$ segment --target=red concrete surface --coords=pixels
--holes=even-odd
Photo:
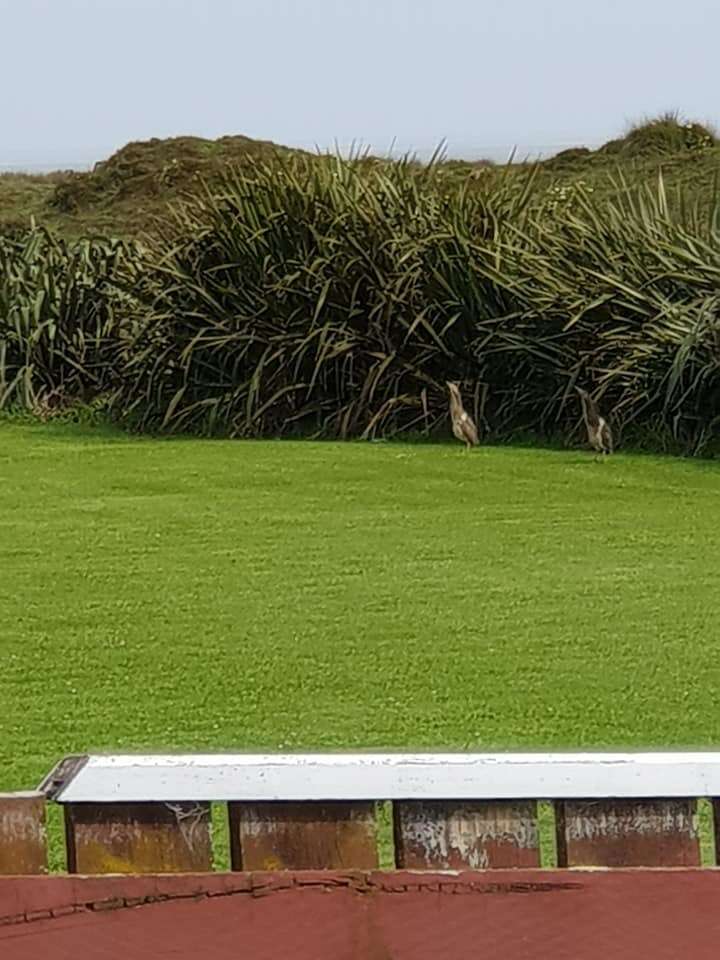
[[[132,877],[0,878],[0,959],[8,960],[140,960],[450,960],[684,960],[716,960],[720,953],[720,870],[657,870],[599,872],[519,870],[446,874],[399,872],[182,875]]]

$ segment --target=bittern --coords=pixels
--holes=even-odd
[[[465,444],[467,450],[479,443],[478,431],[474,422],[464,408],[458,384],[453,382],[446,382],[450,395],[450,415],[453,434],[457,439]]]
[[[608,423],[600,413],[597,404],[587,391],[577,387],[576,388],[581,400],[583,417],[587,432],[589,442],[595,451],[607,456],[613,452],[613,436]]]

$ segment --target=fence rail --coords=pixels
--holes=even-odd
[[[210,802],[226,803],[233,871],[301,870],[374,870],[378,864],[377,801],[392,802],[395,867],[425,870],[535,868],[541,866],[537,802],[546,799],[554,804],[558,867],[698,867],[700,863],[697,799],[710,798],[717,822],[720,811],[720,752],[662,753],[353,754],[76,756],[63,759],[34,792],[0,795],[0,873],[32,875],[47,871],[46,803],[59,803],[64,811],[68,871],[79,874],[204,872],[212,869]]]
[[[441,800],[558,799],[720,796],[720,752],[554,753],[396,753],[230,754],[76,756],[63,759],[39,787],[61,802],[126,802],[190,800],[200,801],[347,800]]]

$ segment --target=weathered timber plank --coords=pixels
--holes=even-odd
[[[47,845],[44,794],[37,792],[28,793],[0,794],[0,875],[32,875],[45,873],[47,869]]]
[[[102,804],[80,803],[65,806],[68,870],[72,873],[94,874],[115,873],[167,873],[211,870],[212,862],[209,803],[152,803]]]
[[[700,847],[697,826],[697,805],[695,799],[605,800],[563,801],[556,804],[558,864],[562,867],[593,866],[622,867],[663,867],[698,866],[700,862]]]
[[[234,870],[374,869],[378,862],[374,803],[365,802],[290,802],[275,801],[259,803],[230,803],[229,811],[232,865]]]
[[[473,802],[437,801],[406,801],[393,803],[396,866],[413,869],[473,869],[515,867],[532,868],[540,865],[536,802],[532,801],[479,801]]]

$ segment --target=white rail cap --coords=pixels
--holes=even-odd
[[[45,779],[39,788],[61,803],[76,802],[339,800],[387,800],[580,799],[720,796],[720,752],[571,753],[383,753],[96,755],[65,758]]]

